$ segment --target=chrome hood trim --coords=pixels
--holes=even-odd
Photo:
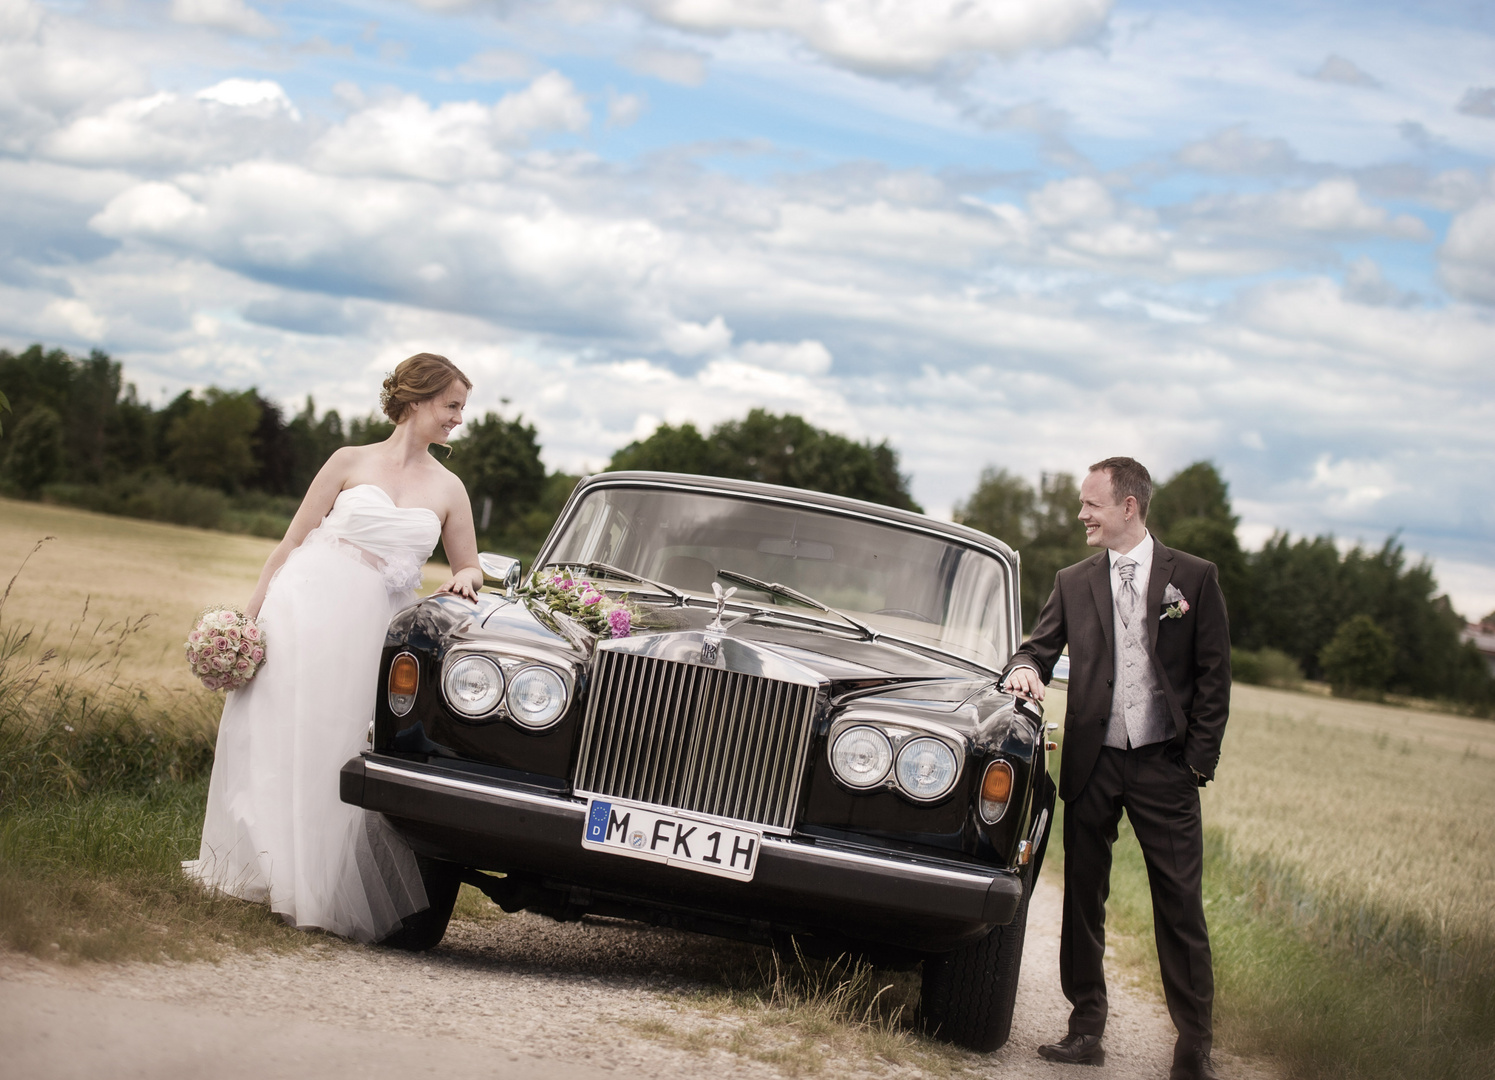
[[[809,687],[829,687],[830,680],[814,669],[789,659],[765,645],[705,630],[683,630],[599,641],[596,647],[599,652],[614,652],[715,669]]]

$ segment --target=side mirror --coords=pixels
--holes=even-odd
[[[516,595],[521,578],[521,562],[517,559],[493,553],[484,552],[479,554],[479,561],[485,584],[503,590],[506,596],[512,597]]]

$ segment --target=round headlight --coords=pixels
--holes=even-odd
[[[889,740],[880,730],[866,726],[856,726],[848,729],[837,737],[831,749],[831,763],[837,778],[851,787],[862,788],[873,786],[885,778],[892,762],[892,752]]]
[[[566,686],[560,675],[547,667],[533,666],[524,669],[511,679],[507,698],[510,714],[518,722],[530,728],[542,728],[554,722],[563,712],[567,702]]]
[[[941,740],[929,737],[920,737],[911,740],[902,747],[897,758],[896,778],[901,788],[911,797],[921,800],[930,800],[942,796],[953,786],[957,773],[957,761],[954,752]]]
[[[503,697],[504,679],[498,664],[487,656],[467,655],[460,657],[448,665],[443,676],[443,689],[447,702],[456,712],[465,717],[478,718],[486,716],[494,711]]]

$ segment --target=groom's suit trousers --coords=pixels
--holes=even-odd
[[[1105,906],[1109,891],[1113,844],[1123,809],[1141,846],[1148,873],[1160,970],[1168,1008],[1182,1045],[1211,1047],[1213,986],[1211,955],[1202,901],[1203,837],[1198,786],[1190,769],[1165,742],[1132,749],[1101,748],[1088,782],[1076,798],[1065,804],[1064,834],[1065,868],[1060,965],[1061,987],[1073,1006],[1069,1028],[1074,1033],[1103,1034],[1108,1012],[1103,963],[1105,944]]]

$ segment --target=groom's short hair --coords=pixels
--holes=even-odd
[[[1153,490],[1149,471],[1132,457],[1111,457],[1090,466],[1089,471],[1106,471],[1110,477],[1113,497],[1119,504],[1129,496],[1136,499],[1139,516],[1145,523]]]

